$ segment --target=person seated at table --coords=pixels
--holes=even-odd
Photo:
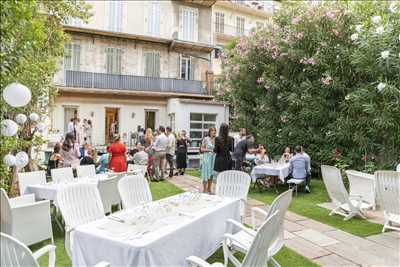
[[[301,153],[303,149],[299,145],[295,147],[295,149],[296,154],[289,160],[289,173],[293,179],[305,180],[306,185],[305,187],[305,191],[306,193],[310,193],[309,183],[310,177],[311,176],[309,168],[310,164],[309,161],[309,157],[308,157]]]
[[[311,159],[309,155],[305,152],[304,147],[305,146],[301,146],[302,152],[301,152],[307,159],[308,157],[308,164],[309,162],[308,168],[308,172],[311,173]]]
[[[96,159],[96,153],[95,149],[91,148],[88,148],[87,154],[81,159],[80,164],[81,165],[95,165]]]
[[[271,161],[270,157],[269,157],[267,149],[262,145],[259,146],[259,151],[256,156],[255,163],[257,165],[261,165],[266,163],[270,163]]]
[[[51,176],[51,169],[55,169],[60,167],[58,166],[61,166],[62,160],[62,158],[60,154],[61,146],[61,144],[60,143],[56,143],[53,149],[53,152],[50,157],[48,161],[47,175],[50,176]]]
[[[99,160],[98,165],[96,169],[96,173],[103,173],[107,172],[108,168],[109,158],[109,154],[107,153],[105,153],[101,155]],[[108,151],[108,146],[107,149]]]
[[[280,160],[280,161],[288,163],[287,162],[293,157],[293,153],[292,155],[290,147],[286,147],[284,150],[284,151]]]
[[[133,159],[134,164],[143,165],[147,165],[148,161],[148,155],[144,150],[144,146],[141,146],[140,143],[137,147],[138,152],[134,154]]]
[[[258,148],[254,148],[254,145],[255,139],[253,135],[248,135],[245,139],[238,142],[234,149],[233,156],[235,160],[235,170],[242,170],[243,162],[245,158],[247,153],[252,154],[254,154],[258,152]]]
[[[60,154],[63,161],[62,167],[70,167],[73,165],[79,165],[79,160],[80,156],[79,145],[76,141],[74,134],[75,133],[67,133],[64,141],[60,150]]]

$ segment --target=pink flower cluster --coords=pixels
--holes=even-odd
[[[315,65],[316,63],[316,62],[312,56],[311,58],[308,59],[304,58],[299,60],[300,64],[309,65],[307,64],[311,65]]]
[[[332,82],[333,81],[332,77],[328,75],[328,76],[321,78],[321,81],[324,85],[329,86]]]
[[[247,53],[249,49],[249,43],[247,38],[241,38],[239,42],[236,44],[235,48],[238,52],[239,54],[243,56],[243,55]]]
[[[332,20],[335,20],[337,18],[336,13],[332,11],[329,11],[325,13],[325,16]]]
[[[300,17],[296,16],[297,17],[293,17],[291,21],[292,24],[297,25],[300,21]]]
[[[296,34],[296,38],[300,40],[303,39],[304,35],[304,32],[300,32]]]

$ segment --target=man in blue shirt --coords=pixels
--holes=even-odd
[[[295,149],[296,154],[290,159],[289,164],[290,164],[289,168],[289,172],[291,175],[293,179],[305,180],[306,184],[305,191],[310,194],[309,182],[311,173],[310,172],[310,157],[307,156],[302,153],[302,149],[303,150],[301,146],[296,146]]]

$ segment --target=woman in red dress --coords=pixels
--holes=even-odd
[[[126,149],[125,144],[121,143],[120,136],[116,135],[112,144],[109,146],[108,151],[110,159],[109,160],[109,170],[111,170],[114,172],[124,172],[127,170],[126,163]]]

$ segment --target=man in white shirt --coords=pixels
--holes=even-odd
[[[172,178],[173,176],[174,164],[173,160],[175,155],[176,144],[176,140],[171,128],[172,127],[166,127],[166,133],[168,140],[168,145],[166,151],[166,160],[169,166],[169,178]]]
[[[74,120],[75,119],[71,118],[69,123],[68,124],[67,129],[67,133],[74,133]]]
[[[247,135],[247,131],[246,128],[240,128],[239,131],[239,135],[234,138],[234,146],[236,146],[240,141],[245,140]]]
[[[134,164],[143,165],[147,165],[148,161],[148,154],[144,151],[144,147],[141,145],[137,145],[138,152],[134,154],[133,159]]]
[[[154,156],[155,158],[154,162],[155,176],[156,181],[164,180],[164,176],[166,157],[166,151],[169,143],[169,139],[168,138],[165,134],[165,129],[163,126],[159,126],[158,132],[158,136],[157,136],[153,145],[153,148],[155,152]]]

